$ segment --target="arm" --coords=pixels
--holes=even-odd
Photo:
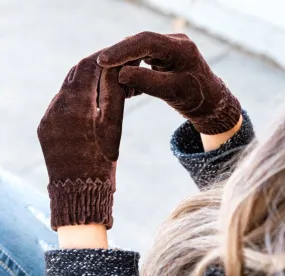
[[[113,195],[116,189],[116,167],[118,158],[122,127],[125,96],[124,87],[118,83],[118,69],[101,69],[96,62],[98,53],[84,59],[71,69],[66,78],[59,93],[55,96],[42,119],[38,128],[38,135],[42,148],[49,176],[48,190],[50,199],[51,215],[51,227],[58,232],[61,250],[46,252],[46,275],[50,276],[95,275],[123,275],[134,276],[138,274],[138,253],[115,250],[108,250],[106,229],[110,229],[113,224],[112,210],[113,202]]]
[[[60,248],[65,249],[71,249],[64,251],[56,251],[50,252],[46,255],[46,259],[49,260],[55,257],[58,259],[62,258],[61,253],[65,252],[69,257],[64,260],[72,264],[74,258],[84,258],[87,254],[96,256],[92,262],[96,273],[98,273],[98,267],[96,264],[96,260],[102,260],[102,252],[107,252],[113,259],[118,253],[111,250],[101,251],[103,250],[79,250],[82,249],[107,249],[108,247],[107,232],[105,226],[98,224],[93,224],[89,225],[64,226],[58,229],[58,233]],[[209,135],[201,134],[200,136],[205,152],[214,150],[218,148],[226,142],[240,130],[242,123],[242,117],[241,115],[239,122],[230,130],[224,133],[215,135]],[[129,269],[133,270],[130,275],[136,275],[132,273],[138,272],[138,268],[137,268],[139,256],[134,253],[129,252],[119,251],[122,256],[133,254],[134,261]],[[56,265],[47,260],[47,264],[50,269]],[[60,267],[63,260],[59,261],[59,265]],[[61,272],[65,269],[61,267]],[[127,265],[122,264],[124,268]],[[103,267],[107,268],[108,264]],[[78,250],[71,250],[73,249],[80,249]],[[88,270],[89,274],[90,270]]]
[[[243,119],[241,115],[240,118],[236,125],[231,129],[226,132],[214,135],[207,135],[202,133],[200,134],[203,147],[205,152],[211,151],[217,149],[223,144],[226,142],[232,137],[240,130],[242,123]]]
[[[103,275],[112,271],[118,275],[131,276],[139,276],[138,264],[139,260],[139,254],[135,252],[116,250],[106,250],[107,246],[107,235],[106,228],[101,225],[92,224],[94,225],[74,226],[66,226],[58,228],[59,240],[62,250],[51,251],[46,253],[47,276],[62,275],[62,276],[82,274],[87,273],[91,275]],[[189,122],[187,122],[177,130],[172,139],[178,141],[182,144],[172,144],[173,147],[177,146],[181,146],[176,148],[176,155],[181,155],[185,154],[184,158],[179,159],[182,164],[187,168],[192,168],[200,164],[202,159],[207,158],[206,151],[210,151],[209,160],[214,156],[218,156],[223,152],[233,148],[233,156],[240,150],[239,145],[247,145],[254,135],[251,123],[246,113],[243,111],[244,120],[241,118],[235,127],[226,133],[222,134],[208,136],[208,135],[199,134]],[[196,183],[203,188],[204,178],[208,179],[207,175],[196,178]],[[186,148],[181,147],[184,139],[191,142],[192,147]],[[196,158],[195,154],[188,154],[187,151],[199,151],[201,155]],[[198,175],[195,170],[188,169],[189,172],[193,174],[193,178]],[[194,162],[187,162],[187,155]],[[216,168],[220,167],[223,161],[216,166]],[[186,134],[183,130],[187,130]],[[195,147],[198,143],[199,147]],[[116,262],[119,258],[120,262]],[[116,271],[113,270],[116,266]]]
[[[217,177],[221,178],[225,176],[223,165],[238,153],[241,147],[247,144],[251,141],[253,134],[252,128],[245,127],[251,122],[245,114],[241,114],[241,107],[238,99],[234,96],[226,85],[211,69],[193,41],[184,34],[175,34],[165,35],[149,32],[144,32],[127,38],[120,42],[104,50],[98,57],[99,64],[104,67],[110,67],[122,65],[134,60],[143,60],[153,68],[151,69],[132,66],[123,66],[119,75],[119,81],[128,87],[145,93],[163,100],[186,118],[187,122],[176,131],[172,140],[172,145],[174,153],[182,164],[190,173],[200,188],[204,188]]]
[[[230,131],[224,134],[203,137],[188,120],[176,130],[171,140],[171,148],[174,154],[182,165],[187,170],[199,189],[207,189],[212,183],[225,180],[230,175],[234,168],[239,155],[242,151],[253,139],[255,135],[251,121],[249,117],[245,111],[242,111],[242,120]]]
[[[82,275],[110,275],[139,276],[139,271],[138,264],[140,256],[137,252],[118,250],[114,250],[108,249],[107,233],[105,225],[95,224],[88,225],[63,226],[58,228],[58,237],[61,250],[48,251],[45,256],[46,262],[46,276],[52,276],[59,275],[63,276]]]
[[[107,231],[105,226],[100,224],[90,224],[88,225],[81,225],[67,226],[59,227],[57,231],[58,231],[59,246],[63,249],[107,249],[108,247]]]

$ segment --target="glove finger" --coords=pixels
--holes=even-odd
[[[140,64],[142,60],[143,59],[139,59],[137,60],[133,60],[126,63],[125,65],[134,66],[140,66]]]
[[[103,69],[101,75],[99,88],[100,92],[99,101],[99,106],[101,110],[103,118],[104,119],[106,114],[106,118],[108,119],[112,118],[111,123],[119,120],[117,115],[122,115],[123,113],[125,96],[124,93],[124,89],[123,85],[119,83],[118,79],[119,69],[117,68],[111,68],[109,69]]]
[[[169,58],[169,47],[165,47],[171,42],[171,38],[165,35],[160,34],[151,32],[143,32],[136,35],[129,37],[114,45],[101,52],[98,58],[98,62],[100,66],[107,67],[113,67],[123,65],[130,61],[135,60],[141,59],[147,57],[162,59],[163,60]]]
[[[102,69],[97,63],[99,52],[81,60],[77,65],[72,68],[65,79],[63,85],[62,90],[65,95],[67,104],[70,108],[75,105],[77,106],[76,110],[73,108],[75,112],[80,106],[84,106],[84,108],[89,108],[87,109],[96,113],[97,109],[98,87],[100,76]]]
[[[147,58],[148,59],[144,59],[144,62],[149,65],[151,65],[152,69],[159,71],[166,72],[171,70],[172,65],[169,61],[165,60],[163,60]]]
[[[149,58],[145,58],[144,61],[145,63],[152,66],[156,66],[160,67],[163,66],[164,62],[161,60],[157,59],[153,58],[155,59]]]
[[[83,59],[76,65],[74,70],[71,70],[69,74],[67,79],[68,81],[67,85],[70,86],[74,87],[78,86],[79,89],[89,88],[94,86],[94,83],[98,83],[98,74],[100,67],[97,63],[97,61],[98,53],[95,54]]]
[[[98,127],[96,133],[99,138],[100,146],[103,150],[103,152],[107,158],[113,161],[117,160],[119,152],[119,146],[121,137],[123,117],[124,110],[125,96],[125,90],[123,85],[118,82],[118,78],[119,68],[112,68],[108,69],[103,69],[100,79],[100,83],[99,87],[100,92],[99,99],[100,114]]]
[[[72,81],[73,77],[74,77],[74,73],[76,68],[76,65],[72,67],[68,73],[64,80],[63,85],[68,85],[69,82]]]
[[[140,91],[136,90],[133,88],[125,86],[126,99],[127,98],[129,98],[143,94]],[[136,60],[128,62],[126,65],[135,66],[140,66],[140,64],[142,60],[140,59],[138,60]]]
[[[173,85],[175,80],[173,74],[169,72],[160,72],[156,71],[146,68],[138,67],[124,66],[121,70],[119,74],[119,82],[125,85],[136,89],[142,92],[150,95],[156,97],[166,100],[173,97],[173,89],[171,89],[172,85]]]

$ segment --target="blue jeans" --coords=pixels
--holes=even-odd
[[[45,271],[44,252],[47,250],[57,248],[57,238],[55,233],[50,230],[49,225],[49,199],[34,188],[27,185],[17,178],[5,172],[0,170],[0,276],[24,276],[28,275],[38,276],[45,275]]]

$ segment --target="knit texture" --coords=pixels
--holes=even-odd
[[[223,267],[222,267],[218,265],[210,265],[212,266],[208,267],[207,271],[205,272],[204,276],[225,276],[225,273]]]
[[[173,153],[178,157],[180,162],[188,171],[200,189],[204,189],[217,179],[224,179],[229,176],[233,169],[227,164],[230,158],[235,158],[238,154],[253,139],[254,135],[252,124],[246,112],[242,111],[243,122],[240,130],[229,140],[216,150],[204,153],[200,135],[190,122],[186,122],[175,132],[171,141]],[[98,275],[102,276],[106,275],[111,276],[139,276],[138,268],[139,254],[135,252],[115,250],[54,250],[46,253],[46,276],[74,276],[81,275],[96,276]],[[213,265],[205,272],[205,276],[225,276],[224,272],[222,267]],[[251,275],[247,271],[245,275]]]
[[[255,135],[251,121],[246,111],[242,111],[243,120],[241,128],[235,135],[219,147],[218,149],[211,151],[205,153],[203,147],[199,132],[196,129],[191,122],[187,121],[180,127],[175,132],[171,140],[171,148],[174,154],[178,159],[179,161],[190,174],[190,175],[200,190],[208,188],[210,184],[225,180],[231,173],[234,169],[239,155],[242,151],[253,139]]]
[[[81,250],[60,250],[50,251],[46,253],[46,276],[84,276],[135,276],[139,275],[138,261],[140,257],[138,253],[129,251],[113,250],[89,249],[85,249]]]
[[[110,180],[102,181],[98,178],[94,181],[90,178],[85,181],[78,179],[75,181],[67,180],[64,182],[58,181],[54,181],[48,185],[48,190],[51,201],[51,211],[53,215],[51,218],[51,225],[68,225],[87,224],[95,222],[110,227],[113,223],[112,211],[113,201],[113,196],[115,189]]]
[[[205,134],[212,135],[225,132],[231,129],[236,125],[239,120],[241,111],[241,107],[239,102],[237,98],[233,96],[222,80],[213,74],[213,79],[215,79],[217,83],[220,81],[220,88],[219,93],[220,99],[213,108],[212,112],[204,112],[203,116],[200,115],[201,110],[197,110],[189,113],[188,117],[189,117],[191,122],[197,131]],[[196,116],[194,115],[196,112]]]
[[[220,265],[211,265],[204,274],[204,276],[227,276],[222,266]],[[253,270],[246,268],[245,268],[242,274],[244,276],[266,276],[264,272],[251,271]],[[283,272],[282,274],[279,275],[283,275]]]

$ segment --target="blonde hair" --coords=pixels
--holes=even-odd
[[[155,239],[154,245],[142,266],[142,276],[182,276],[190,275],[199,276],[204,274],[211,266],[220,265],[224,270],[226,275],[232,276],[249,275],[282,275],[285,268],[285,139],[285,115],[274,125],[274,129],[258,141],[253,142],[246,151],[244,157],[235,171],[225,184],[221,184],[188,199],[182,202],[160,229]]]

